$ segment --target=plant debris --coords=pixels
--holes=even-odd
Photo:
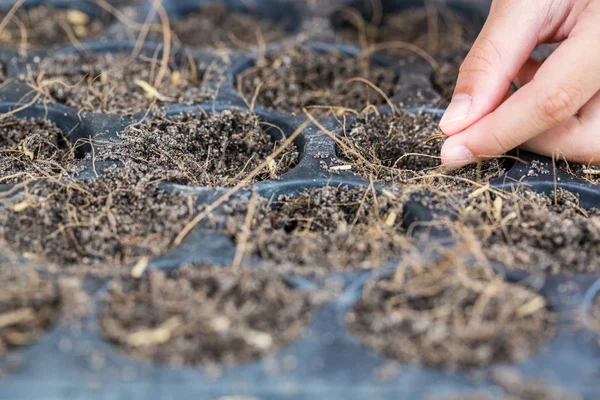
[[[255,359],[271,354],[301,337],[320,298],[317,294],[289,288],[278,274],[264,270],[235,270],[230,268],[205,265],[191,265],[167,272],[151,270],[140,279],[128,277],[113,282],[98,317],[101,328],[106,336],[133,356],[170,365],[228,366]]]
[[[11,116],[0,121],[0,184],[13,184],[59,174],[68,168],[74,161],[74,153],[71,143],[65,138],[65,133],[52,122],[45,119],[22,119]]]
[[[364,345],[401,362],[437,367],[452,370],[486,366],[497,363],[517,363],[523,361],[540,349],[553,335],[556,316],[548,307],[544,298],[520,285],[507,283],[488,267],[467,262],[458,251],[447,251],[436,261],[415,260],[400,267],[390,276],[376,277],[366,284],[361,299],[346,316],[347,326]]]
[[[369,269],[379,267],[389,260],[400,258],[403,251],[409,247],[409,241],[402,226],[402,201],[391,194],[380,196],[365,188],[350,188],[343,186],[308,189],[296,196],[281,196],[273,200],[259,198],[250,225],[246,222],[249,206],[247,199],[241,198],[229,203],[222,211],[225,215],[224,229],[238,245],[244,231],[246,239],[245,248],[247,254],[281,266],[288,265],[298,274],[311,274],[325,271],[355,269]],[[215,218],[214,224],[221,223],[221,218]]]
[[[264,125],[256,115],[237,109],[232,109],[211,115],[195,114],[185,114],[174,116],[156,115],[141,122],[127,127],[116,142],[98,143],[96,160],[120,160],[129,168],[136,168],[157,178],[188,185],[217,187],[222,186],[232,186],[238,183],[270,156],[280,142],[272,141]],[[252,181],[275,179],[281,174],[293,168],[298,162],[299,153],[295,145],[291,144],[281,155],[272,160],[268,168],[257,175]]]
[[[387,98],[393,96],[398,77],[394,69],[375,65],[366,66],[358,57],[335,51],[320,52],[301,47],[296,47],[268,54],[255,65],[237,76],[238,90],[245,98],[248,103],[256,104],[277,110],[303,115],[303,108],[307,108],[310,113],[316,116],[345,113],[349,110],[361,111],[370,106],[380,106],[386,104]]]
[[[17,265],[2,263],[0,267],[0,355],[14,348],[29,345],[38,340],[53,324],[59,315],[60,305],[60,296],[56,286],[27,265]]]
[[[238,12],[217,4],[205,5],[198,10],[172,22],[172,29],[175,35],[175,42],[194,47],[207,47],[221,49],[233,49],[261,47],[268,43],[285,38],[288,34],[286,30],[278,21],[255,17],[255,15]]]
[[[517,193],[497,195],[487,192],[469,199],[458,214],[458,220],[472,231],[481,241],[484,253],[491,261],[499,263],[509,268],[554,274],[567,272],[574,273],[594,272],[600,269],[600,211],[596,209],[585,210],[580,207],[577,195],[562,189],[558,190],[555,197],[535,193],[530,190],[524,189]]]
[[[205,83],[206,66],[190,57],[185,57],[181,60],[170,59],[166,69],[161,69],[161,56],[150,57],[140,56],[134,58],[127,54],[99,53],[71,54],[54,55],[41,60],[37,81],[43,93],[53,101],[81,110],[93,112],[128,114],[149,110],[155,106],[163,106],[177,103],[192,105],[211,99],[214,94]],[[164,71],[163,78],[158,82],[160,71]]]
[[[54,179],[44,184],[36,185],[12,198],[4,200],[4,207],[0,209],[1,237],[15,252],[27,258],[54,263],[64,268],[73,264],[76,271],[114,274],[121,265],[135,262],[145,256],[155,257],[170,249],[172,240],[197,211],[191,195],[164,192],[153,177],[134,170],[109,167],[99,179],[75,180],[68,178]],[[27,207],[15,209],[26,202]]]
[[[91,39],[99,36],[106,30],[108,23],[106,16],[93,16],[76,9],[59,8],[42,6],[19,8],[0,33],[0,45],[7,46],[42,47],[73,43],[78,41]],[[0,16],[0,22],[7,17],[7,12]]]
[[[428,183],[440,186],[444,183],[448,186],[469,186],[475,183],[486,183],[505,174],[502,160],[494,159],[454,170],[448,170],[442,167],[440,154],[444,136],[436,123],[429,116],[402,112],[393,114],[387,114],[359,119],[349,130],[345,131],[338,144],[338,155],[346,163],[352,163],[352,170],[368,178],[375,178],[387,184],[408,183]]]

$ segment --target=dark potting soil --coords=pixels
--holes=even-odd
[[[171,241],[198,211],[191,196],[177,193],[169,194],[157,186],[156,180],[152,177],[131,169],[107,168],[99,179],[73,180],[68,178],[54,179],[44,184],[36,185],[14,197],[3,201],[4,206],[0,211],[0,235],[11,249],[22,256],[56,264],[62,268],[73,265],[82,273],[88,271],[100,274],[117,272],[119,266],[137,261],[144,257],[154,257],[171,248]]]
[[[434,72],[431,79],[434,87],[442,97],[445,102],[449,102],[451,99],[455,89],[460,68],[466,56],[467,55],[463,53],[452,58],[444,60]]]
[[[372,177],[388,184],[401,183],[428,183],[436,185],[468,186],[474,183],[484,183],[504,175],[503,161],[495,159],[453,170],[448,170],[442,167],[440,155],[444,137],[436,122],[426,115],[420,115],[404,112],[388,114],[360,119],[345,133],[337,147],[339,158],[352,166],[352,171],[368,178]]]
[[[60,310],[60,298],[58,289],[53,283],[43,278],[39,273],[25,265],[0,264],[0,355],[14,348],[31,344],[43,336],[57,318]]]
[[[31,47],[41,47],[72,43],[100,36],[106,30],[109,19],[91,16],[78,10],[65,8],[57,8],[46,6],[39,6],[30,8],[19,8],[0,33],[0,45],[5,46],[9,45]],[[7,14],[0,14],[0,20],[4,20]]]
[[[426,8],[411,8],[401,12],[385,14],[382,21],[365,21],[357,17],[356,13],[346,9],[341,11],[342,23],[337,30],[337,36],[340,41],[359,44],[363,47],[380,45],[386,50],[394,50],[394,43],[402,42],[411,44],[431,54],[446,53],[456,50],[470,47],[479,33],[479,24],[458,15],[443,6],[432,7]],[[406,51],[401,46],[396,49]]]
[[[189,185],[217,187],[234,185],[246,177],[271,155],[280,142],[273,142],[256,115],[236,109],[210,115],[197,114],[193,115],[161,116],[156,115],[139,123],[128,126],[120,136],[121,142],[102,143],[98,142],[96,160],[110,159],[122,161],[127,167],[138,169],[159,179]],[[251,181],[274,179],[297,164],[299,153],[293,142],[281,155],[273,159],[264,170],[254,177]]]
[[[370,189],[349,187],[308,189],[294,197],[284,196],[271,200],[258,197],[254,199],[240,199],[230,202],[223,210],[225,216],[224,229],[239,246],[243,246],[245,254],[278,264],[281,270],[289,267],[299,274],[319,274],[329,271],[352,269],[368,269],[382,266],[385,261],[399,258],[404,250],[410,248],[409,241],[402,227],[402,201],[391,193],[376,196]],[[245,225],[253,202],[256,209],[251,215],[251,225]],[[220,218],[213,223],[221,223]]]
[[[176,42],[195,47],[208,47],[222,49],[234,49],[260,47],[267,43],[283,39],[288,35],[284,27],[280,25],[277,21],[257,18],[253,15],[236,12],[220,5],[208,5],[171,23]]]
[[[450,251],[435,261],[414,262],[400,268],[390,276],[374,278],[365,285],[361,300],[346,314],[346,323],[350,330],[365,346],[401,362],[454,370],[480,367],[501,363],[517,363],[523,361],[536,352],[554,335],[555,315],[548,308],[544,298],[519,285],[507,283],[489,268],[472,264],[462,258],[460,252]]]
[[[468,227],[481,242],[484,254],[491,260],[512,269],[521,269],[533,272],[558,273],[580,273],[600,270],[600,211],[596,209],[584,210],[580,207],[578,197],[572,193],[559,188],[555,197],[537,194],[529,190],[524,190],[516,194],[491,195],[490,193],[482,193],[478,196],[469,200],[458,214],[459,221]]]
[[[135,58],[125,54],[97,53],[75,54],[60,54],[43,59],[39,67],[41,83],[50,82],[43,87],[44,92],[54,101],[80,110],[98,112],[128,114],[147,110],[153,106],[161,106],[177,103],[190,105],[206,101],[212,97],[212,92],[205,86],[205,65],[199,64],[190,57],[180,62],[171,59],[166,69],[161,69],[161,58],[152,58],[141,56]],[[165,71],[159,81],[160,70]]]
[[[557,167],[566,172],[572,175],[589,183],[594,184],[600,184],[600,167],[591,165],[586,165],[573,163],[569,163],[562,161],[557,163]]]
[[[13,184],[21,182],[59,174],[68,168],[74,160],[74,152],[70,143],[66,138],[64,132],[53,123],[44,119],[19,119],[11,116],[0,121],[0,184]]]
[[[98,315],[100,326],[107,337],[133,356],[171,365],[227,366],[259,358],[272,353],[301,337],[313,311],[320,300],[314,293],[289,288],[276,272],[261,270],[237,270],[227,267],[216,267],[205,265],[194,265],[167,272],[151,270],[140,279],[126,277],[111,284],[107,297]]]
[[[237,79],[238,90],[250,104],[256,98],[256,104],[277,110],[301,115],[305,106],[311,114],[318,116],[343,113],[345,108],[360,111],[369,106],[380,106],[386,103],[386,99],[364,81],[374,85],[388,97],[393,96],[398,77],[393,69],[374,65],[366,66],[358,57],[335,51],[323,52],[314,51],[304,48],[298,47],[266,55],[264,59],[258,60],[256,65],[240,74]]]

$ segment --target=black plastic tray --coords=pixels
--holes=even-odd
[[[362,347],[344,328],[344,314],[359,297],[364,282],[379,271],[337,273],[332,276],[343,284],[343,292],[321,307],[303,338],[267,359],[223,369],[221,375],[215,378],[199,368],[173,368],[133,360],[103,338],[95,319],[96,309],[92,309],[79,330],[60,320],[45,337],[31,346],[0,356],[0,368],[12,371],[0,384],[0,399],[168,399],[183,398],[216,399],[227,396],[240,395],[262,399],[412,399],[493,387],[482,369],[473,377],[473,373],[451,373],[404,364],[385,383],[376,379],[377,371],[389,364],[389,360]],[[573,331],[573,320],[581,313],[587,312],[600,288],[600,274],[537,276],[516,272],[506,278],[530,286],[545,296],[559,316],[558,330],[553,340],[540,352],[515,368],[526,378],[538,378],[591,399],[600,399],[600,349],[595,334],[588,330]],[[335,143],[311,124],[296,140],[300,153],[299,164],[279,180],[257,183],[254,188],[267,197],[276,194],[296,194],[307,188],[329,185],[368,185],[366,181],[348,172],[334,173],[323,167],[337,157]],[[16,114],[23,117],[46,117],[70,133],[70,140],[101,134],[114,137],[130,123],[140,119],[142,115],[125,116],[88,113],[53,105],[33,105]],[[559,171],[531,176],[529,163],[536,159],[553,172],[551,160],[522,152],[517,155],[524,161],[515,163],[506,175],[491,182],[494,187],[529,184],[537,191],[549,193],[562,186],[580,194],[583,208],[600,205],[600,189]],[[200,261],[223,264],[231,263],[236,248],[230,240],[200,226],[175,250],[151,261],[149,268],[174,269],[186,261]],[[300,37],[311,38],[313,24],[334,23],[335,6],[325,12],[304,7],[302,1],[256,0],[259,15],[281,19],[289,18],[290,37],[283,42],[268,45],[268,52]],[[404,103],[410,112],[424,111],[438,117],[444,111],[433,108],[440,100],[430,82],[431,68],[419,61],[402,62],[387,60],[397,67],[400,78],[398,92],[411,94],[416,90],[427,94],[416,101],[395,96],[394,104]],[[79,51],[71,47],[56,49],[30,50],[25,60],[13,49],[1,50],[0,60],[6,66],[8,81],[0,90],[0,113],[14,109],[27,102],[23,96],[28,90],[17,78],[31,60],[60,51]],[[257,52],[233,52],[218,96],[213,102],[190,107],[175,105],[167,108],[169,114],[204,110],[209,113],[234,107],[248,109],[234,88],[235,75],[251,65]],[[130,49],[133,43],[120,40],[127,36],[125,27],[116,20],[106,37],[82,45],[89,51],[117,51]],[[264,120],[275,124],[289,135],[305,120],[301,117],[256,107],[254,111]],[[446,3],[458,11],[484,19],[487,11],[486,2],[451,0]],[[167,185],[168,189],[195,193],[199,202],[208,204],[227,190]],[[163,0],[171,16],[181,15],[206,3],[199,0]],[[329,30],[318,34],[320,41],[305,44],[319,51],[334,49],[355,53],[359,49],[326,41]],[[101,303],[108,281],[92,280],[85,285],[91,296]],[[296,361],[293,370],[272,375],[266,365],[287,359]],[[428,212],[408,203],[405,223],[428,218]],[[385,10],[422,5],[422,1],[384,1]],[[179,49],[205,61],[214,57],[210,49]],[[328,129],[339,132],[339,121],[321,117],[320,122]],[[131,9],[141,22],[145,17],[149,5],[143,4]],[[232,8],[243,10],[248,1],[224,1]],[[291,278],[297,285],[318,286],[319,282]],[[82,1],[52,2],[86,7]],[[70,351],[59,350],[65,342],[70,344]],[[11,2],[3,1],[0,8],[9,7]],[[90,170],[82,172],[82,177],[92,175]],[[445,239],[439,231],[434,240]],[[155,45],[146,44],[151,51]]]

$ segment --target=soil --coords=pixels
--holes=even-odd
[[[94,17],[75,9],[57,8],[46,6],[39,6],[30,8],[22,8],[18,10],[10,21],[0,34],[0,45],[5,46],[43,47],[74,43],[100,36],[106,29],[109,22],[106,16]],[[0,14],[0,20],[4,20],[6,14]]]
[[[401,42],[412,44],[431,54],[445,54],[457,50],[471,47],[479,32],[480,28],[479,24],[464,17],[459,16],[443,6],[425,8],[411,8],[401,12],[386,14],[380,24],[356,18],[356,13],[350,10],[341,10],[342,22],[337,28],[337,36],[339,41],[359,44],[364,47],[389,44],[388,50],[392,50],[394,43]],[[364,28],[357,27],[364,24]]]
[[[224,208],[225,220],[223,228],[239,246],[244,246],[246,254],[279,265],[280,271],[289,267],[297,274],[321,274],[328,271],[375,268],[390,260],[401,258],[401,253],[411,246],[402,226],[402,200],[391,193],[374,196],[372,191],[364,188],[324,187],[325,188],[308,189],[296,196],[280,196],[274,200],[257,198],[255,204],[256,208],[250,225],[245,224],[252,200],[240,199],[233,201]],[[214,224],[222,222],[219,218],[215,218]]]
[[[54,263],[63,269],[72,264],[79,273],[91,272],[100,274],[117,272],[119,266],[137,261],[144,257],[154,257],[170,249],[172,240],[198,211],[191,196],[177,193],[169,194],[159,188],[153,177],[133,170],[125,170],[112,167],[107,169],[99,179],[75,180],[68,178],[53,179],[45,184],[35,185],[17,196],[4,200],[4,207],[0,211],[0,235],[11,249],[24,257]]]
[[[0,184],[13,184],[59,174],[68,168],[74,160],[74,152],[72,146],[65,136],[64,132],[53,123],[44,119],[19,119],[11,116],[0,121]]]
[[[140,279],[126,277],[112,283],[104,304],[98,315],[100,325],[105,335],[128,353],[136,357],[170,365],[228,366],[256,359],[273,353],[301,337],[318,302],[316,294],[289,288],[276,273],[258,270],[236,270],[225,267],[213,267],[206,265],[195,265],[168,272],[152,270]]]
[[[213,95],[212,91],[206,87],[205,80],[211,73],[205,70],[206,66],[198,63],[190,57],[178,61],[171,57],[162,81],[156,82],[161,68],[161,58],[141,56],[134,58],[127,54],[99,53],[90,53],[82,54],[74,53],[56,55],[43,59],[39,66],[38,85],[51,100],[84,111],[109,113],[130,114],[147,110],[155,106],[163,106],[176,103],[182,103],[188,105],[196,104],[211,99]]]
[[[172,21],[172,29],[175,36],[175,42],[194,47],[206,47],[222,49],[233,49],[261,47],[268,43],[283,39],[289,34],[282,25],[276,21],[265,19],[260,19],[250,14],[236,12],[219,5],[207,5],[199,10],[191,13],[180,19]]]
[[[559,188],[556,197],[537,194],[529,190],[524,190],[516,194],[506,194],[501,197],[486,192],[468,201],[458,215],[458,221],[467,226],[482,243],[483,251],[490,261],[499,263],[511,269],[521,269],[533,272],[555,273],[580,273],[600,270],[600,209],[584,210],[579,206],[579,198],[574,194]]]
[[[465,52],[458,55],[454,56],[456,57],[446,59],[440,64],[438,69],[434,71],[431,79],[434,87],[442,97],[445,102],[450,102],[455,89],[460,68],[466,56]]]
[[[279,145],[279,141],[273,142],[256,115],[235,108],[211,115],[200,115],[155,116],[140,123],[127,127],[119,138],[119,142],[103,143],[99,141],[96,160],[121,160],[128,168],[135,168],[152,175],[159,179],[188,185],[218,187],[234,185],[238,183],[268,158]],[[271,161],[267,169],[256,176],[252,181],[275,179],[281,174],[294,167],[298,161],[299,154],[295,145],[291,144],[281,155]]]
[[[366,284],[361,299],[346,315],[346,322],[349,329],[365,346],[401,362],[428,366],[452,370],[478,368],[498,363],[517,363],[523,361],[535,353],[553,336],[556,317],[549,309],[544,298],[519,285],[507,283],[489,268],[475,264],[462,257],[460,251],[450,250],[437,260],[415,260],[399,268],[390,276],[376,277]]]
[[[600,168],[597,166],[569,163],[563,161],[558,163],[557,164],[558,168],[572,175],[589,183],[594,184],[600,184]]]
[[[394,114],[388,114],[360,119],[345,133],[338,145],[338,155],[344,162],[352,164],[352,171],[368,178],[373,178],[387,184],[408,183],[420,183],[438,186],[469,186],[475,183],[486,183],[505,174],[502,160],[496,159],[486,161],[455,170],[448,170],[442,167],[440,154],[444,136],[437,123],[428,116],[402,112]]]
[[[14,348],[29,345],[41,338],[57,319],[60,311],[60,297],[57,287],[34,270],[25,265],[0,264],[0,355]]]
[[[393,96],[398,77],[396,71],[390,68],[373,65],[367,66],[355,56],[342,53],[337,51],[319,52],[300,47],[296,47],[266,55],[264,59],[258,60],[255,66],[241,73],[237,78],[238,90],[250,104],[256,98],[256,104],[276,110],[297,114],[304,114],[303,107],[316,116],[345,113],[349,110],[361,111],[369,106],[380,106],[386,104],[386,99],[363,81],[348,82],[355,77],[366,80],[377,87],[388,97]]]

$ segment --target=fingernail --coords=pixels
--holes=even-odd
[[[441,153],[442,163],[446,166],[452,168],[458,168],[476,161],[476,159],[471,152],[467,147],[460,145],[455,146],[443,147]]]
[[[472,102],[472,97],[468,95],[464,94],[456,94],[452,99],[448,106],[446,111],[440,121],[439,125],[441,126],[445,125],[466,119]]]

